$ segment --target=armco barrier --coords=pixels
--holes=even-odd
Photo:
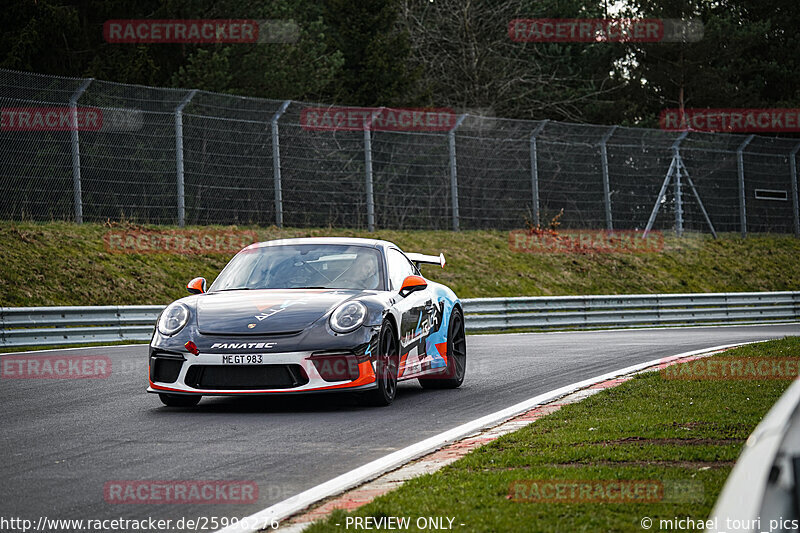
[[[712,323],[737,323],[800,320],[800,292],[780,292],[724,293],[565,296],[549,297],[485,298],[464,300],[467,329],[472,331],[526,328],[585,328],[654,325],[658,326]]]
[[[146,341],[150,339],[157,316],[165,306],[85,306],[0,308],[1,347],[64,345],[87,343],[101,343],[125,341]]]
[[[598,328],[609,327],[691,325],[701,324],[775,322],[800,320],[800,292],[780,292],[573,296],[463,299],[467,330],[472,331],[501,330],[525,328]],[[0,347],[64,345],[86,343],[150,340],[156,318],[164,306],[103,306],[77,307],[48,307],[0,308]]]
[[[785,530],[782,526],[771,524],[788,524],[783,511],[795,504],[795,492],[786,488],[787,477],[791,476],[793,484],[797,485],[797,458],[800,451],[800,441],[798,437],[800,426],[800,380],[795,380],[772,407],[748,438],[714,506],[705,531],[709,533],[731,531],[730,524],[761,523],[766,525],[753,530],[767,530],[766,524]]]

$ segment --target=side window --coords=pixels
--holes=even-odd
[[[391,285],[393,290],[398,290],[407,276],[417,274],[415,267],[402,253],[395,249],[389,248],[387,255],[387,263]]]

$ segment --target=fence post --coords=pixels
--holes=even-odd
[[[683,211],[681,173],[681,168],[680,164],[676,164],[675,169],[674,191],[675,199],[675,226],[676,236],[681,237],[683,233]]]
[[[78,127],[77,112],[77,101],[92,82],[94,78],[88,78],[83,83],[73,94],[69,101],[70,113],[70,124],[71,146],[73,173],[73,190],[74,212],[75,222],[82,225],[82,192]]]
[[[612,126],[609,130],[602,138],[600,142],[602,169],[602,173],[604,196],[605,213],[606,223],[606,229],[610,231],[613,230],[610,191],[608,163],[607,148],[606,144],[617,128],[619,126]]]
[[[532,203],[532,208],[535,227],[540,227],[540,206],[539,191],[538,168],[538,156],[537,137],[543,130],[546,125],[550,120],[545,118],[534,130],[531,135],[530,142],[531,177]]]
[[[683,131],[676,139],[673,143],[671,148],[672,152],[672,156],[670,165],[663,182],[643,233],[642,238],[645,239],[651,230],[655,221],[657,215],[662,201],[665,197],[668,186],[673,176],[673,172],[679,171],[678,168],[682,163],[680,156],[679,148],[681,143],[688,135],[689,131]],[[682,232],[682,213],[680,218],[681,226]],[[676,226],[676,233],[678,229]]]
[[[278,111],[274,114],[271,120],[271,130],[274,190],[275,214],[275,220],[277,228],[283,228],[283,222],[282,185],[281,176],[280,155],[279,134],[278,121],[290,104],[292,100],[285,100],[282,104]]]
[[[680,146],[682,142],[688,135],[688,131],[684,131],[672,145],[673,154],[675,177],[674,189],[675,191],[675,212],[676,234],[680,238],[683,233],[683,207],[681,185],[681,165]]]
[[[794,230],[795,237],[800,237],[800,210],[798,204],[798,184],[796,162],[796,157],[800,148],[800,143],[793,148],[790,156],[791,182],[792,198]]]
[[[746,207],[744,168],[743,165],[743,151],[755,136],[751,133],[737,149],[737,164],[739,187],[739,204],[740,218],[741,236],[746,238],[747,230]]]
[[[451,185],[451,195],[452,221],[453,231],[459,231],[459,213],[458,188],[456,158],[456,141],[455,134],[456,130],[466,118],[467,114],[462,114],[448,133],[450,169]]]
[[[384,108],[382,107],[373,112],[369,119],[365,120],[364,125],[365,172],[365,188],[367,211],[367,225],[370,232],[375,231],[375,215],[374,198],[373,175],[372,157],[371,136],[372,123],[378,114],[382,112]]]
[[[190,91],[175,109],[176,160],[177,184],[177,199],[178,221],[179,227],[184,227],[185,223],[185,190],[184,185],[183,130],[182,113],[184,108],[189,103],[196,93],[196,89]]]

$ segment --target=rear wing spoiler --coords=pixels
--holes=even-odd
[[[446,262],[443,254],[441,253],[437,256],[427,255],[415,253],[407,253],[407,258],[417,265],[418,268],[420,264],[429,264],[440,265],[443,269]]]

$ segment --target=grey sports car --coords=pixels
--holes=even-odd
[[[206,279],[194,278],[187,287],[191,295],[171,303],[159,316],[149,351],[149,392],[157,393],[166,406],[195,406],[203,395],[291,394],[330,391],[356,391],[366,404],[389,405],[395,398],[398,380],[418,379],[424,388],[456,388],[463,382],[466,368],[466,345],[462,304],[450,288],[423,278],[418,267],[422,262],[445,266],[444,255],[406,254],[390,241],[349,238],[302,238],[255,243],[238,252],[206,291]]]

